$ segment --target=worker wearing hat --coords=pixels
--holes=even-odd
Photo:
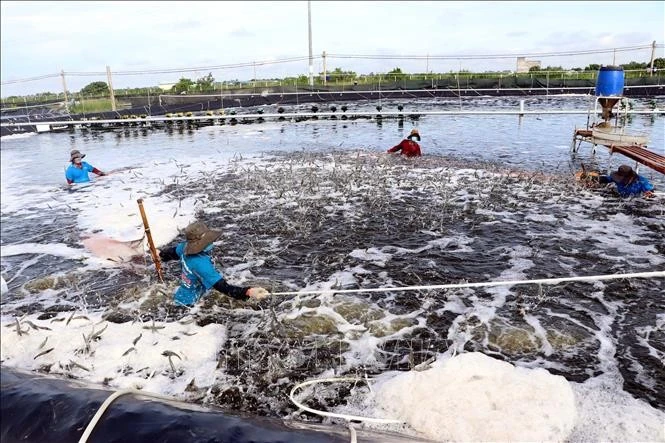
[[[637,174],[629,165],[621,165],[616,171],[607,176],[600,176],[600,183],[616,183],[616,189],[620,196],[625,197],[644,195],[646,197],[653,197],[653,192],[654,186],[649,182],[647,178]]]
[[[401,154],[408,157],[412,157],[421,156],[421,152],[420,147],[418,143],[420,140],[420,136],[418,130],[414,128],[411,131],[408,137],[400,142],[399,144],[391,148],[386,152],[391,153],[401,152]]]
[[[213,248],[213,242],[219,238],[222,232],[209,229],[203,222],[194,222],[185,228],[185,241],[175,246],[161,251],[159,255],[163,261],[180,260],[181,268],[181,282],[173,297],[176,304],[187,306],[192,306],[212,288],[239,300],[247,300],[252,299],[261,300],[270,295],[268,291],[260,287],[240,287],[229,284],[214,266],[210,253]]]
[[[101,176],[107,175],[104,172],[81,160],[86,156],[77,150],[72,150],[70,153],[70,165],[66,168],[65,173],[66,180],[69,185],[76,183],[83,183],[90,182],[89,172],[91,172]]]

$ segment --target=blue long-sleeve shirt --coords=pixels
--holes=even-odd
[[[605,182],[608,183],[612,182],[616,184],[616,188],[619,195],[623,197],[636,196],[648,191],[652,191],[654,187],[648,180],[647,178],[640,175],[637,175],[636,179],[631,183],[626,185],[620,182],[615,181],[608,175],[601,177],[601,182]]]
[[[160,258],[165,261],[179,259],[181,266],[181,280],[180,285],[174,295],[174,300],[177,305],[192,306],[213,287],[219,291],[239,300],[248,300],[246,292],[250,288],[231,285],[226,282],[221,273],[217,271],[209,254],[213,247],[212,243],[199,253],[190,255],[185,255],[186,242],[182,242],[176,246],[160,251]]]

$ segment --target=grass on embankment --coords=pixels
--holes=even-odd
[[[112,111],[112,107],[111,100],[107,98],[99,98],[95,99],[77,100],[74,105],[70,106],[70,113],[74,114],[83,113],[92,113]],[[117,99],[116,102],[116,108],[121,109],[126,106],[124,103],[120,103]]]

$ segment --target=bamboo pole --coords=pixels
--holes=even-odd
[[[143,199],[138,199],[137,201],[140,211],[142,219],[144,226],[144,230],[147,237],[151,255],[154,263],[155,263],[156,271],[159,279],[163,284],[163,272],[161,266],[161,262],[156,250],[151,233],[146,214],[143,205]]]

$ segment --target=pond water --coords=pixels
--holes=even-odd
[[[576,155],[569,153],[573,130],[586,125],[586,115],[504,116],[460,116],[346,120],[271,121],[251,124],[163,129],[127,128],[111,132],[51,133],[2,139],[2,274],[10,290],[2,296],[3,365],[83,378],[117,388],[130,385],[261,415],[317,418],[296,410],[286,396],[293,383],[318,376],[406,371],[434,356],[442,359],[474,350],[523,368],[541,368],[565,378],[587,397],[577,407],[587,407],[605,391],[639,399],[644,410],[665,410],[665,281],[660,278],[440,290],[390,291],[394,287],[660,271],[665,267],[665,177],[643,166],[639,171],[656,185],[656,199],[618,199],[609,188],[587,189],[573,180],[582,163],[591,168],[607,168],[607,150],[583,145]],[[213,293],[192,311],[174,306],[170,301],[179,274],[178,263],[165,263],[166,282],[158,282],[148,255],[126,260],[107,260],[82,245],[89,236],[122,241],[141,239],[143,227],[135,200],[143,198],[157,248],[183,241],[179,231],[196,218],[224,232],[212,253],[229,283],[262,286],[274,292],[323,291],[319,294],[292,295],[247,305]],[[85,152],[87,162],[111,174],[70,190],[62,183],[70,149]],[[664,153],[665,119],[661,116],[631,116],[626,130],[649,133],[653,150]],[[414,127],[421,131],[423,158],[409,159],[384,154]],[[541,109],[587,109],[589,97],[532,98],[527,105]],[[355,392],[346,388],[315,394],[318,407],[332,410],[353,404]],[[464,102],[464,109],[496,109],[517,106],[519,99],[482,98]],[[450,100],[409,102],[413,109],[454,109],[460,102]],[[613,429],[614,434],[577,434],[623,440],[639,435]],[[335,289],[387,288],[384,292],[335,294]],[[377,103],[354,103],[348,109],[372,109]],[[612,165],[635,163],[615,154]],[[17,319],[50,329],[16,326]],[[179,356],[167,359],[161,353],[167,348]],[[89,341],[105,324],[111,329]],[[34,356],[50,346],[56,349],[38,358]],[[397,102],[383,102],[384,110]],[[50,345],[38,347],[49,336]]]

